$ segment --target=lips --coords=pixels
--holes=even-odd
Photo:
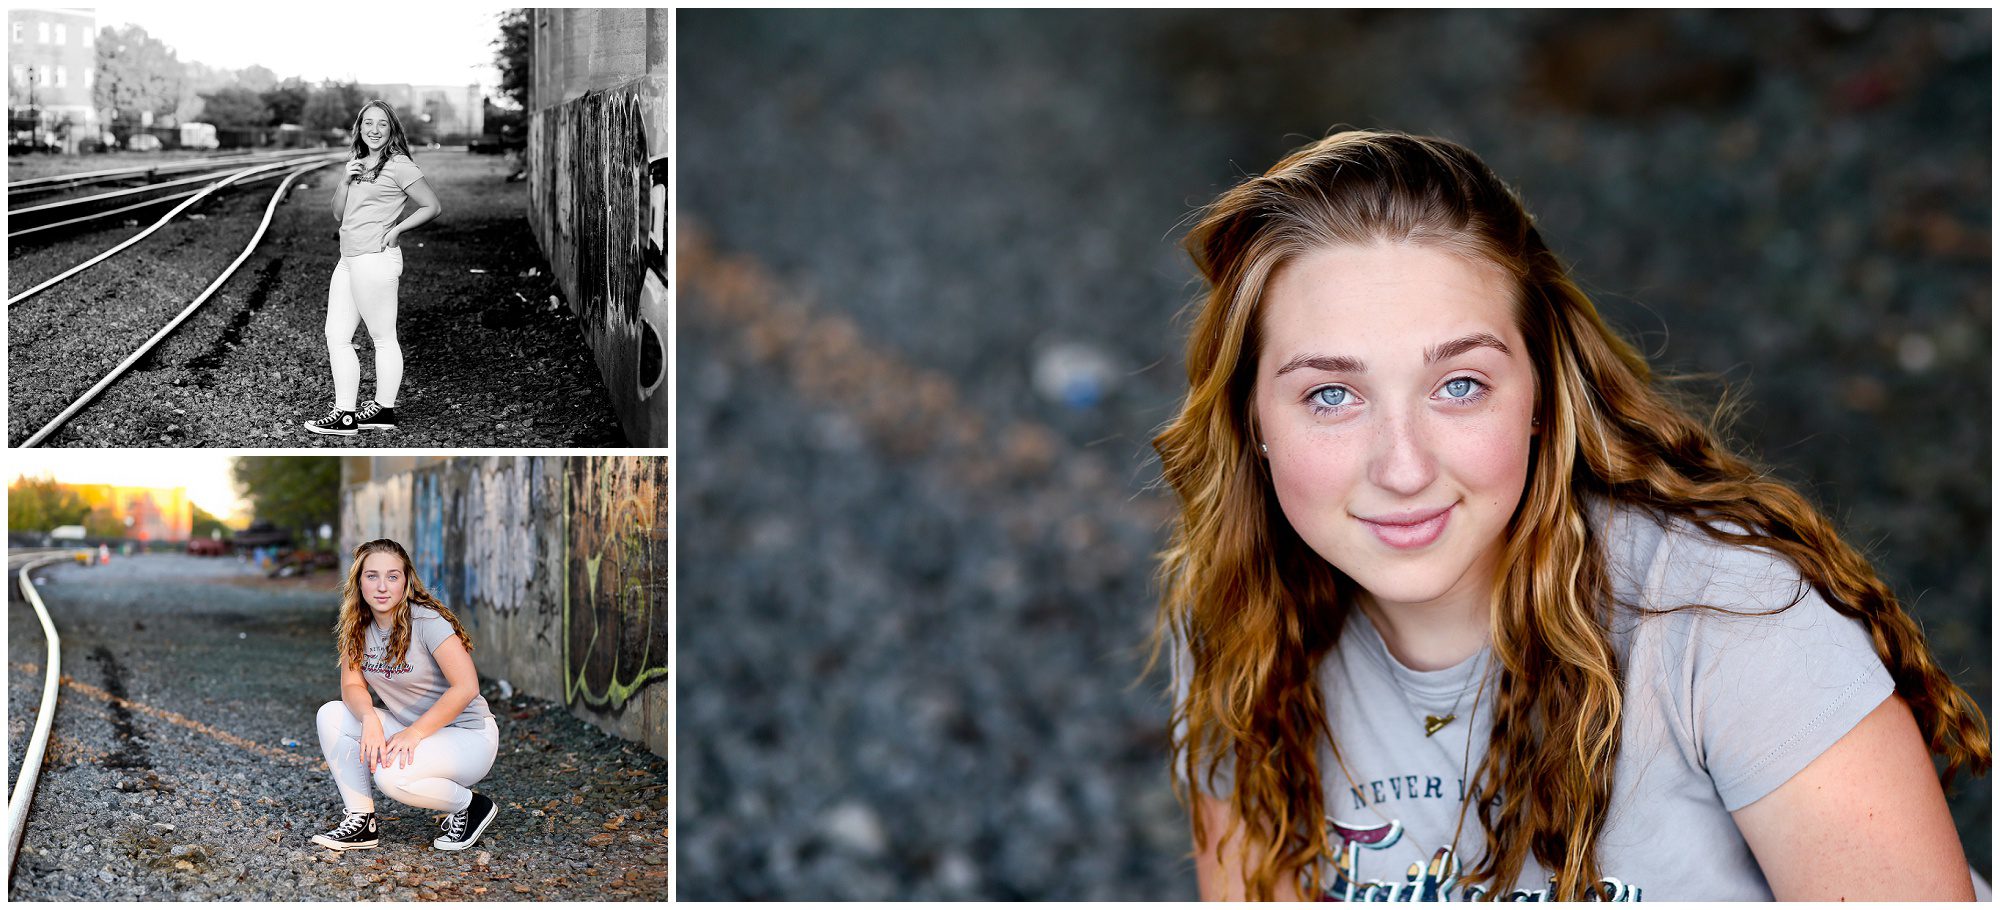
[[[1439,538],[1447,524],[1454,505],[1442,509],[1418,510],[1373,518],[1357,518],[1388,546],[1398,549],[1417,549],[1428,545]]]

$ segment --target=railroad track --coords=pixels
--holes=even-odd
[[[8,835],[5,874],[10,889],[12,872],[52,726],[61,672],[60,639],[31,579],[33,571],[45,565],[55,564],[70,558],[64,551],[33,549],[8,552],[9,573],[15,575],[19,589],[34,609],[42,626],[47,648],[44,687],[33,730],[23,751],[23,761],[8,800]]]
[[[235,259],[171,319],[41,427],[13,444],[22,448],[38,446],[85,408],[180,326],[225,284],[262,241],[277,207],[301,175],[345,159],[344,149],[297,159],[264,162],[238,169],[191,195],[143,231],[7,300],[9,309],[58,288],[97,265],[138,244],[159,231],[184,212],[229,185],[283,177],[264,208],[262,220]],[[10,374],[19,377],[34,366],[10,362]],[[17,394],[11,396],[17,410],[24,403]],[[10,317],[10,323],[18,324],[17,317]]]
[[[326,151],[316,148],[267,153],[253,153],[189,159],[144,165],[55,175],[9,182],[7,186],[8,205],[11,213],[17,201],[71,190],[97,184],[148,184],[157,182],[164,175],[223,170],[273,161],[302,159]]]

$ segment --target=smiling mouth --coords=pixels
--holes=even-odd
[[[1398,549],[1416,549],[1429,545],[1440,537],[1456,504],[1440,510],[1425,510],[1385,516],[1374,519],[1357,518],[1388,546]]]

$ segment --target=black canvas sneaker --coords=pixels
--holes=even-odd
[[[441,850],[463,850],[473,845],[497,814],[497,805],[487,797],[474,792],[470,803],[466,810],[445,816],[441,824],[444,833],[433,841],[434,847]]]
[[[393,430],[397,428],[397,419],[393,406],[384,406],[374,401],[370,401],[355,412],[356,425],[363,430]]]
[[[379,842],[378,824],[376,815],[372,813],[348,813],[343,821],[331,831],[313,836],[311,842],[338,851],[377,847]]]
[[[326,435],[353,436],[358,433],[357,424],[354,412],[341,410],[335,407],[322,417],[302,424],[310,432]]]

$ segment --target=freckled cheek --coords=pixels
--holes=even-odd
[[[1301,439],[1281,449],[1275,446],[1270,461],[1274,491],[1283,512],[1302,535],[1311,538],[1310,526],[1336,520],[1343,512],[1350,495],[1365,474],[1365,462],[1358,448],[1320,440],[1309,441]]]
[[[1450,472],[1465,488],[1468,493],[1509,509],[1518,501],[1526,482],[1531,438],[1515,426],[1496,424],[1465,428],[1465,432],[1456,434],[1445,451],[1451,453],[1445,457]]]

